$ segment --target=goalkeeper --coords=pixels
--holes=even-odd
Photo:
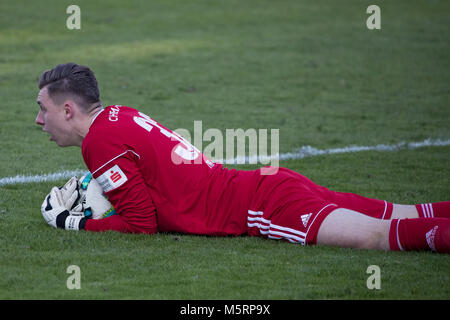
[[[299,173],[283,168],[266,167],[252,171],[229,169],[213,162],[183,138],[146,115],[132,108],[117,105],[102,108],[97,81],[89,67],[68,63],[43,72],[39,80],[39,91],[37,102],[40,108],[36,121],[58,146],[80,146],[87,167],[113,206],[116,213],[100,219],[89,219],[79,198],[81,193],[78,179],[73,178],[62,188],[53,188],[43,203],[42,210],[44,218],[50,226],[73,230],[105,231],[110,230],[135,233],[175,232],[214,236],[245,235],[285,240],[306,245],[321,244],[357,248],[388,250],[432,250],[438,252],[450,253],[450,202],[409,205],[394,204],[384,200],[372,199],[350,193],[335,192],[318,185]]]

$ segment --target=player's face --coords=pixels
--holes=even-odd
[[[50,137],[50,141],[54,141],[59,146],[68,146],[73,145],[71,142],[71,130],[66,118],[66,113],[64,105],[58,105],[49,97],[46,86],[38,94],[37,102],[40,108],[35,121],[35,123],[42,126],[43,131],[49,133]]]

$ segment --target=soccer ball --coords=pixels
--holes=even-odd
[[[79,180],[79,192],[80,196],[75,203],[73,209],[75,211],[84,211],[84,215],[88,218],[99,219],[111,216],[117,213],[114,208],[103,191],[101,187],[97,181],[93,178],[90,172],[83,176]]]

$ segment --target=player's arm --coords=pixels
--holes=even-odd
[[[136,163],[139,159],[133,152],[127,152],[112,161],[107,162],[98,169],[93,172],[93,176],[102,187],[106,195],[118,214],[105,218],[96,220],[92,219],[87,219],[84,229],[91,231],[103,231],[112,230],[121,232],[142,233],[147,233],[152,234],[157,232],[156,210],[151,197],[147,186]]]
[[[108,207],[112,204],[116,214],[100,219],[87,219],[83,205],[79,204],[83,187],[78,185],[78,179],[74,176],[62,187],[54,187],[44,200],[41,209],[44,218],[50,226],[70,230],[107,231],[115,231],[127,233],[156,233],[156,210],[145,183],[132,155],[128,155],[107,164],[103,171],[99,169],[94,176],[102,183],[106,191]],[[100,186],[86,190],[96,193],[102,192]],[[99,193],[97,197],[105,197]]]
[[[133,232],[132,228],[126,223],[123,218],[118,215],[115,215],[101,219],[87,219],[83,229],[89,231],[101,232],[102,231],[116,231],[124,233],[129,233]],[[145,230],[141,231],[145,233]],[[151,231],[146,233],[152,233]]]

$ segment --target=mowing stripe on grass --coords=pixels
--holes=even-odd
[[[322,149],[317,149],[310,146],[304,146],[291,152],[264,157],[255,157],[235,158],[222,161],[218,160],[216,162],[228,164],[266,163],[270,160],[278,159],[283,160],[299,159],[323,155],[332,154],[350,153],[366,151],[375,151],[388,152],[397,151],[403,149],[415,149],[424,147],[441,146],[450,146],[450,139],[446,140],[436,139],[427,139],[421,142],[409,142],[411,143],[402,142],[392,145],[381,144],[373,146],[351,146],[340,148]],[[63,179],[68,179],[74,176],[80,176],[87,173],[87,169],[77,169],[77,170],[57,172],[55,173],[31,176],[19,175],[12,177],[8,177],[0,178],[0,186],[30,183],[34,183],[56,181]]]

